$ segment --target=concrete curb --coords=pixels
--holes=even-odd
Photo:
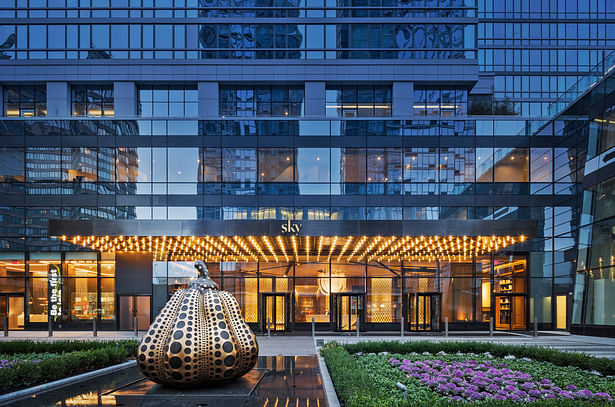
[[[136,360],[131,360],[126,362],[125,362],[100,369],[73,376],[39,385],[25,389],[5,394],[0,396],[0,405],[3,405],[13,401],[37,394],[46,392],[70,385],[106,374],[118,370],[124,369],[136,364]]]
[[[319,370],[320,370],[323,388],[326,398],[328,407],[340,407],[340,403],[337,396],[336,392],[324,360],[317,350],[317,354],[319,366]]]

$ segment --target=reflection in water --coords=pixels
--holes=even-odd
[[[212,407],[235,406],[253,407],[276,406],[319,406],[326,407],[326,402],[318,367],[317,356],[294,356],[260,357],[252,374],[244,382],[236,381],[227,385],[210,389],[182,390],[164,388],[158,385],[154,385],[143,377],[136,366],[131,367],[74,385],[62,388],[27,399],[14,402],[9,406],[34,406],[38,407],[57,406],[122,406],[126,407],[137,406],[204,406]]]

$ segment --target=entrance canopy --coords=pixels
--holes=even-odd
[[[230,220],[175,221],[169,220],[94,220],[72,221],[49,220],[49,235],[77,245],[104,252],[151,252],[156,260],[188,260],[201,259],[207,262],[236,261],[290,262],[329,261],[347,262],[458,259],[495,252],[525,241],[536,234],[536,225],[534,221],[506,220],[449,220],[427,221],[322,221],[300,220],[295,221],[255,220],[234,221]]]

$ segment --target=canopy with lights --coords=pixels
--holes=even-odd
[[[498,251],[525,241],[535,234],[535,223],[530,221],[334,221],[144,221],[122,220],[118,221],[93,220],[89,221],[49,221],[50,236],[84,247],[103,252],[151,252],[156,260],[185,260],[202,259],[209,262],[240,261],[288,262],[292,260],[301,262],[334,260],[348,262],[452,259],[461,259]]]

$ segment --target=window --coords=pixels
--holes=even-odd
[[[238,116],[243,117],[266,116],[302,116],[304,112],[303,104],[304,94],[304,87],[301,85],[265,85],[253,86],[249,85],[235,86],[226,86],[220,86],[219,96],[220,110],[220,115],[225,116]]]
[[[421,116],[439,116],[443,117],[462,116],[467,114],[468,92],[467,88],[458,86],[436,87],[415,86],[414,90],[413,107],[414,115]]]
[[[46,85],[17,85],[15,86],[4,86],[4,116],[11,117],[23,117],[46,116],[47,112],[46,105]]]
[[[343,86],[327,86],[326,91],[326,115],[329,117],[374,117],[391,116],[392,112],[392,92],[390,86],[367,86],[345,85]]]
[[[198,94],[197,87],[193,85],[183,86],[140,86],[138,94],[138,115],[145,117],[196,117],[198,114]]]
[[[113,85],[89,85],[85,86],[72,86],[72,112],[73,116],[114,116],[114,110]]]

